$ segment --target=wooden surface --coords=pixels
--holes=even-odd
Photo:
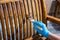
[[[3,34],[4,37],[2,38],[7,39],[8,38],[8,39],[10,38],[14,40],[17,40],[19,39],[22,40],[22,39],[25,39],[31,37],[32,35],[35,35],[37,33],[36,30],[33,29],[32,24],[26,17],[26,15],[28,15],[35,19],[35,20],[41,20],[42,21],[42,8],[41,8],[41,1],[40,0],[39,1],[38,0],[29,0],[27,1],[27,0],[5,0],[5,1],[0,1],[0,16],[1,16],[1,24],[2,24],[2,29],[4,30],[2,32],[4,32],[4,34]],[[6,27],[5,29],[4,27]],[[7,38],[6,38],[7,35]],[[5,26],[5,25],[7,25]]]
[[[47,20],[49,20],[60,25],[60,19],[52,16],[47,16]]]
[[[57,19],[53,17],[47,16],[46,5],[45,5],[45,1],[44,0],[6,0],[6,1],[0,1],[0,18],[1,18],[1,24],[2,24],[3,39],[4,38],[4,40],[6,40],[7,38],[9,38],[9,40],[10,40],[10,37],[12,40],[18,40],[19,39],[19,40],[23,40],[23,39],[25,40],[26,39],[28,40],[29,39],[29,40],[33,38],[33,40],[35,40],[36,37],[36,40],[39,39],[40,36],[37,36],[35,35],[37,33],[36,30],[33,29],[32,24],[27,18],[26,15],[31,16],[34,19],[39,21],[39,20],[45,23],[45,24],[47,24],[47,19],[56,22],[56,23],[60,23],[59,19]],[[43,38],[41,37],[40,39],[42,38],[42,40],[46,40]],[[31,38],[29,39],[30,36]],[[34,37],[32,37],[34,35]],[[7,37],[6,36],[7,36]],[[38,38],[37,37],[38,37]],[[28,38],[28,39],[27,38]]]
[[[42,10],[42,20],[47,26],[47,19],[46,21],[47,16],[46,5],[45,4],[45,0],[41,0],[42,4],[41,2],[43,12]]]

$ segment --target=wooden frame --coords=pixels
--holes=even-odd
[[[8,36],[8,40],[10,40],[11,37],[12,40],[16,40],[14,39],[19,40],[17,39],[22,40],[28,38],[36,34],[37,33],[32,27],[32,23],[27,20],[26,15],[28,15],[32,17],[36,20],[38,20],[44,22],[47,26],[47,20],[49,20],[56,23],[60,24],[60,19],[58,19],[54,17],[48,16],[47,14],[45,2],[44,0],[27,0],[29,1],[23,0],[8,0],[4,1],[0,1],[0,18],[2,26],[2,30],[3,34],[2,37],[3,35],[4,40],[6,40]],[[11,34],[12,34],[12,35],[11,36]],[[7,37],[6,38],[6,36],[7,36]]]

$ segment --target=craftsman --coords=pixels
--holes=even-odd
[[[45,24],[39,21],[33,21],[32,24],[33,22],[33,27],[37,32],[45,37],[50,39],[53,40],[60,40],[60,37],[48,31],[48,29],[47,29]],[[41,31],[39,28],[39,27],[43,29]],[[37,27],[37,25],[38,25],[38,26]]]

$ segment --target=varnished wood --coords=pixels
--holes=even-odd
[[[56,18],[52,16],[47,16],[47,20],[49,20],[60,25],[60,19]]]
[[[60,24],[60,19],[54,17],[51,17],[51,16],[47,15],[47,11],[46,11],[46,5],[45,5],[45,1],[44,0],[6,0],[6,1],[0,1],[0,19],[1,19],[2,29],[3,30],[3,33],[4,35],[3,36],[4,36],[4,39],[6,39],[6,36],[8,31],[8,37],[10,39],[10,34],[12,36],[12,40],[16,39],[16,40],[20,39],[20,40],[24,40],[28,38],[28,40],[31,40],[29,39],[30,36],[32,38],[33,35],[35,35],[37,32],[33,29],[33,26],[32,23],[28,21],[28,20],[27,18],[26,15],[31,16],[32,18],[39,21],[39,20],[42,21],[43,20],[44,23],[47,24],[47,20],[49,20],[58,24]],[[4,22],[5,22],[6,26],[4,25]],[[3,7],[2,5],[4,5]],[[9,28],[9,26],[11,27]],[[6,27],[6,29],[4,27]],[[44,40],[44,38],[42,40]],[[3,10],[3,9],[5,9]],[[15,30],[15,29],[17,29]],[[18,30],[18,29],[20,29]],[[6,31],[6,30],[8,30]],[[12,32],[10,33],[10,32]],[[12,35],[11,34],[12,33]],[[32,39],[31,39],[32,40]]]
[[[32,18],[32,6],[31,8],[32,4],[31,6],[31,1],[29,0],[28,0],[27,4],[28,3],[29,14]],[[31,37],[33,33],[32,32],[33,28],[32,27],[32,23],[30,21],[30,35]]]
[[[5,29],[6,26],[4,24],[4,20],[3,9],[1,4],[0,6],[0,10],[1,20],[2,28],[3,36],[4,40],[6,40],[6,27]]]
[[[36,11],[35,4],[34,0],[32,0],[32,16],[36,21],[37,19]],[[36,34],[36,32],[33,28],[33,34]]]
[[[7,5],[6,4],[2,5],[5,7],[3,7],[4,13],[4,17],[6,22],[6,26],[9,37],[10,35],[10,28],[9,23],[8,14]]]
[[[12,2],[21,1],[19,0],[2,0],[1,2],[0,0],[0,4],[4,4],[7,3]]]
[[[42,11],[41,2],[42,1],[38,0],[39,12],[39,20],[42,21]]]
[[[37,16],[37,20],[39,20],[39,11],[38,4],[38,0],[34,0],[35,2],[35,3],[36,15],[34,16]]]
[[[47,19],[46,21],[47,16],[46,5],[45,4],[45,0],[41,0],[42,10],[42,18],[43,22],[47,25]]]
[[[12,3],[12,11],[13,11],[14,23],[15,24],[15,29],[14,29],[15,30],[15,36],[17,31],[16,30],[18,30],[18,18],[17,18],[17,10],[16,10],[16,5],[15,2]],[[15,30],[15,29],[17,29]]]
[[[30,35],[30,24],[28,20],[27,19],[26,17],[26,21],[27,25],[26,23],[27,26],[26,27],[28,31],[27,34],[28,32],[27,36],[29,37]],[[27,2],[27,0],[24,0],[25,7],[25,11],[26,11],[25,15],[29,15],[28,7]],[[29,30],[28,30],[28,29],[29,29]]]
[[[8,3],[7,6],[9,18],[10,23],[10,27],[12,32],[12,36],[14,33],[14,28],[13,19],[13,15],[11,3]]]

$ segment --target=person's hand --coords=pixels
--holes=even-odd
[[[33,28],[40,34],[46,37],[46,39],[49,35],[49,32],[47,28],[46,29],[46,25],[40,21],[35,21],[31,22],[33,23]]]

